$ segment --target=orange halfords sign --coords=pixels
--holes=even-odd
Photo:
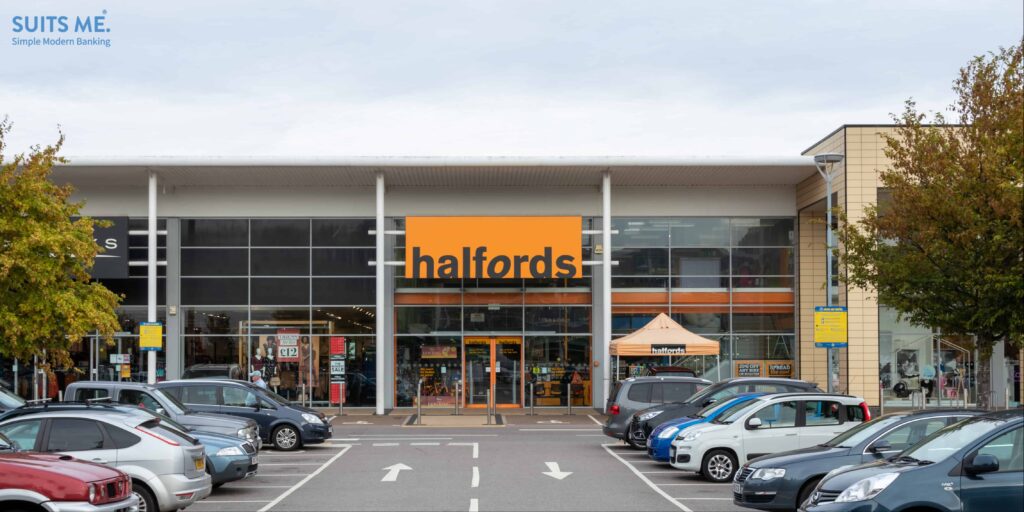
[[[582,275],[582,219],[578,217],[406,217],[405,278],[464,278],[517,279],[570,278]]]

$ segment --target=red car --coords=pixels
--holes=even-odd
[[[0,434],[0,510],[8,512],[138,512],[138,498],[133,495],[131,481],[127,475],[113,468],[79,460],[66,456],[12,451],[12,444]]]

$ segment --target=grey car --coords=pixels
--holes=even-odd
[[[64,396],[65,401],[79,402],[108,398],[114,403],[139,406],[169,417],[173,420],[193,430],[233,436],[251,443],[259,449],[262,445],[258,424],[252,420],[220,414],[201,413],[190,409],[171,394],[166,393],[154,386],[142,383],[93,381],[79,381],[69,385]]]
[[[631,416],[637,411],[665,403],[684,401],[704,388],[712,385],[712,381],[694,377],[657,376],[629,378],[616,383],[608,402],[608,419],[603,428],[604,434],[617,439],[625,439]]]
[[[160,420],[143,411],[134,411],[129,408],[94,404],[69,404],[57,403],[22,407],[0,416],[0,433],[15,443],[19,450],[61,454],[114,467],[128,474],[132,480],[133,492],[139,498],[139,512],[170,511],[184,508],[208,496],[212,489],[211,477],[205,470],[204,446],[186,433],[162,424]]]

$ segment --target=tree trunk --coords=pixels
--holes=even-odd
[[[990,336],[978,334],[977,338],[978,360],[976,364],[976,374],[977,406],[985,410],[993,408],[992,399],[991,361],[993,352],[994,339]]]

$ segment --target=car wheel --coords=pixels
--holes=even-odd
[[[159,512],[159,507],[152,493],[146,488],[141,486],[134,482],[132,488],[134,495],[138,498],[139,502],[138,508],[138,512]]]
[[[820,479],[813,479],[804,484],[799,493],[798,496],[795,508],[799,508],[804,502],[808,500]]]
[[[724,450],[714,450],[705,455],[701,468],[701,472],[707,480],[717,483],[722,483],[730,481],[733,479],[737,466],[737,461],[734,455]]]
[[[275,448],[286,451],[297,449],[300,444],[299,433],[295,428],[289,425],[285,425],[277,428],[273,431],[272,440]]]
[[[639,450],[646,450],[646,443],[647,439],[642,426],[638,424],[631,423],[629,427],[627,427],[626,438],[627,444],[634,449]]]

